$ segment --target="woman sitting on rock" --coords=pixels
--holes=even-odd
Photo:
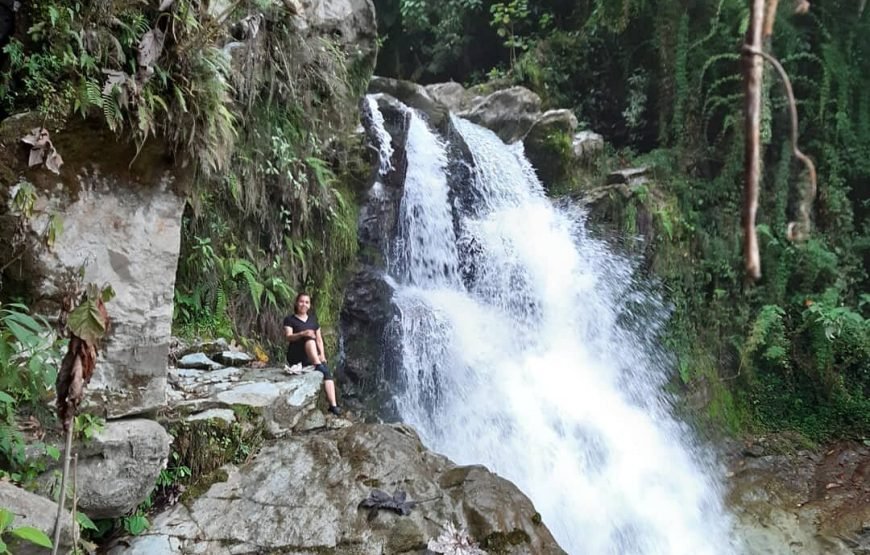
[[[294,305],[294,314],[287,316],[283,321],[285,336],[289,343],[287,350],[287,363],[291,366],[297,364],[312,365],[324,375],[324,388],[329,404],[329,412],[337,416],[341,414],[341,410],[337,403],[333,375],[328,367],[320,327],[315,315],[310,313],[311,303],[310,295],[301,291],[296,297]]]

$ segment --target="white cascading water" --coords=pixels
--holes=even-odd
[[[730,518],[723,509],[711,469],[693,452],[687,430],[672,418],[661,392],[666,360],[653,343],[664,313],[654,296],[639,293],[632,283],[632,266],[586,235],[581,213],[557,209],[546,196],[519,146],[507,147],[492,132],[455,117],[453,122],[473,154],[475,166],[473,189],[476,206],[464,209],[457,238],[450,202],[445,147],[417,114],[411,110],[407,144],[408,170],[400,212],[401,224],[389,272],[398,284],[394,300],[399,309],[404,377],[397,400],[401,418],[418,429],[427,446],[462,464],[481,463],[517,484],[531,499],[561,546],[573,555],[692,555],[737,553],[729,537]]]

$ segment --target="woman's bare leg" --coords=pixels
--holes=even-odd
[[[337,405],[336,399],[335,386],[333,379],[328,379],[324,381],[324,388],[330,408]]]
[[[312,339],[305,341],[304,347],[308,359],[311,364],[315,365],[323,363],[318,354],[316,342]]]
[[[322,359],[318,355],[316,343],[314,340],[309,340],[305,342],[305,350],[309,361],[315,365],[323,363]],[[330,379],[324,379],[324,388],[330,408],[337,405],[334,380]]]

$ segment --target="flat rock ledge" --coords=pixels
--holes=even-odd
[[[281,437],[290,433],[295,429],[307,430],[324,427],[327,423],[317,407],[323,380],[322,374],[308,367],[300,374],[290,375],[281,368],[250,368],[228,367],[213,371],[192,369],[170,369],[168,380],[170,386],[167,392],[170,409],[188,420],[204,420],[216,417],[231,423],[234,419],[233,409],[242,406],[254,409],[263,419],[267,434],[272,437]]]
[[[406,425],[356,424],[341,429],[297,435],[268,443],[253,461],[240,467],[226,466],[226,480],[212,485],[201,497],[175,506],[155,518],[151,529],[142,536],[123,540],[109,551],[112,555],[229,554],[268,553],[296,554],[333,553],[340,555],[426,553],[428,540],[438,537],[449,522],[465,530],[489,553],[530,554],[563,554],[531,502],[516,486],[481,466],[457,466],[446,458],[426,450],[415,432]],[[375,513],[357,507],[376,488],[392,494],[398,489],[407,493],[408,499],[419,502],[406,517],[383,509]]]

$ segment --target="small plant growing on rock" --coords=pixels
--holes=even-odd
[[[16,515],[5,509],[0,509],[0,554],[5,554],[10,553],[6,542],[10,540],[7,534],[11,535],[12,537],[41,547],[48,548],[52,548],[52,542],[45,533],[33,527],[25,526],[14,528],[10,528]]]
[[[431,552],[448,555],[487,555],[487,552],[479,548],[477,543],[469,536],[466,530],[456,528],[452,522],[449,522],[443,529],[442,533],[435,539],[430,539],[426,548]]]

